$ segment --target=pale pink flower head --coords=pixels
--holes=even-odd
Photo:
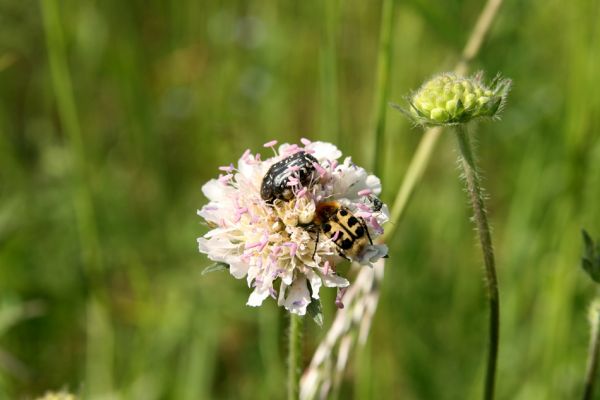
[[[382,226],[389,218],[388,208],[376,197],[381,191],[380,180],[352,162],[349,156],[339,163],[341,152],[332,144],[302,139],[302,145],[282,144],[272,157],[262,161],[260,154],[253,155],[248,149],[239,160],[236,167],[232,164],[221,168],[220,176],[207,182],[201,189],[210,202],[197,211],[212,230],[198,239],[199,250],[215,262],[227,264],[230,273],[237,279],[245,278],[252,291],[246,305],[259,306],[270,295],[281,305],[294,314],[304,315],[310,302],[318,299],[321,286],[343,288],[349,285],[348,279],[337,275],[335,265],[347,259],[366,266],[387,255],[387,246],[373,243],[383,232]],[[328,236],[317,222],[316,211],[324,202],[335,202],[358,219],[370,241],[351,257],[335,241],[336,237]],[[311,176],[301,175],[298,166],[290,166],[284,182],[290,191],[286,199],[265,200],[261,196],[261,184],[271,166],[299,152],[308,154],[316,159],[310,169]],[[271,141],[264,145],[275,149],[276,141]]]

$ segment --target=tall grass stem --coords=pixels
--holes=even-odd
[[[382,7],[381,22],[378,53],[377,76],[374,111],[374,126],[375,146],[372,161],[375,175],[382,176],[385,163],[385,158],[383,152],[385,145],[385,129],[388,98],[390,83],[390,73],[392,61],[392,34],[394,29],[395,13],[395,0],[384,0]]]
[[[101,268],[101,254],[97,231],[95,213],[89,186],[90,170],[87,160],[72,84],[67,60],[66,49],[59,8],[56,0],[45,0],[40,2],[44,26],[51,75],[52,85],[56,99],[56,104],[61,125],[68,138],[69,149],[74,159],[73,173],[74,185],[73,201],[81,243],[82,257],[90,283],[94,280],[90,279],[90,273],[97,273]]]
[[[56,0],[44,0],[40,2],[47,47],[51,78],[60,124],[67,138],[69,151],[74,162],[71,170],[72,188],[72,199],[79,236],[83,271],[87,284],[90,288],[91,293],[87,301],[86,346],[86,392],[90,395],[111,393],[113,389],[112,374],[113,358],[113,343],[112,328],[109,314],[102,305],[102,300],[108,298],[101,279],[97,279],[104,269],[91,188],[89,183],[91,176],[90,162],[86,154],[70,73],[59,5]]]
[[[469,198],[474,215],[473,220],[476,226],[483,254],[485,278],[486,279],[490,312],[489,325],[488,356],[484,389],[484,400],[490,400],[494,398],[495,381],[499,343],[500,310],[498,284],[491,235],[479,173],[466,125],[460,124],[455,128],[460,154],[460,162],[463,172]]]
[[[428,130],[424,135],[420,142],[406,171],[404,178],[393,203],[389,220],[393,223],[388,224],[387,228],[382,238],[384,242],[394,234],[398,226],[402,216],[418,182],[425,170],[428,164],[436,144],[442,131],[441,127],[436,127]]]

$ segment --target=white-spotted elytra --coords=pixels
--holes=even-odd
[[[298,186],[308,187],[315,178],[315,164],[318,164],[318,160],[307,152],[300,151],[291,155],[272,165],[264,176],[261,185],[261,198],[268,203],[272,203],[276,199],[287,201],[291,200],[294,196],[294,192],[291,188],[296,185],[291,184],[292,178],[296,178]]]

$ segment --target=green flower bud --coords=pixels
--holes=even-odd
[[[430,111],[430,116],[432,120],[442,123],[446,120],[448,119],[448,112],[442,108],[438,107],[437,107]]]
[[[490,97],[482,96],[481,96],[477,98],[477,101],[480,106],[483,106],[490,101]]]
[[[408,100],[410,106],[408,110],[397,107],[420,125],[452,125],[469,122],[473,119],[483,117],[494,118],[498,116],[504,104],[512,82],[508,79],[503,79],[498,75],[489,85],[485,85],[481,74],[466,78],[450,73],[444,73],[433,78],[423,84]]]
[[[453,98],[455,99],[448,100],[445,105],[445,108],[449,114],[453,115],[457,113],[458,112],[458,108],[462,105],[462,103],[459,98]]]

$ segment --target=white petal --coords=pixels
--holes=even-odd
[[[287,269],[279,275],[283,283],[288,286],[292,284],[293,274],[293,270],[291,269]]]
[[[215,179],[210,179],[202,188],[202,192],[208,199],[212,201],[219,202],[227,199],[229,195],[233,194],[234,190],[232,187],[224,184]]]
[[[254,291],[251,294],[247,302],[248,307],[249,306],[256,307],[262,305],[263,301],[269,296],[269,292],[268,288],[262,287],[256,287]]]
[[[378,195],[381,191],[381,182],[379,178],[374,175],[368,175],[365,181],[365,184],[369,190],[370,189],[376,195]]]
[[[315,151],[311,154],[318,160],[320,161],[328,160],[332,160],[340,158],[342,154],[340,150],[334,145],[330,143],[322,142],[319,141],[311,143],[304,148]]]
[[[261,268],[260,268],[256,265],[252,265],[248,268],[247,277],[247,283],[250,288],[251,286],[253,281],[261,274],[262,270]]]
[[[235,178],[238,183],[253,187],[259,187],[261,183],[266,170],[264,163],[250,164],[247,163],[242,160],[240,160],[238,164],[238,169],[239,173],[235,174]]]
[[[203,208],[197,211],[197,215],[198,215],[203,218],[208,222],[212,222],[218,224],[220,220],[221,217],[218,208],[215,208],[214,203],[210,203],[202,207]]]
[[[308,289],[306,277],[302,276],[298,276],[294,281],[292,285],[289,289],[288,294],[284,302],[284,307],[292,313],[300,315],[305,315],[307,307],[311,300],[310,298],[310,294]]]
[[[363,252],[356,261],[362,264],[368,264],[372,263],[385,256],[388,252],[388,247],[385,245],[372,245],[366,247]]]
[[[323,284],[327,287],[345,287],[349,286],[349,281],[346,279],[337,275],[333,274],[329,274],[322,277]]]
[[[278,305],[281,306],[283,305],[285,301],[285,297],[286,289],[287,289],[289,285],[288,285],[282,281],[280,285],[279,293],[278,298]]]
[[[242,279],[248,272],[248,268],[249,268],[248,264],[245,263],[240,261],[241,262],[238,262],[230,263],[230,267],[229,270],[232,276],[233,276],[237,279]]]
[[[322,281],[320,276],[312,270],[307,270],[306,275],[310,282],[312,294],[313,299],[319,299],[319,291],[322,285]]]
[[[333,187],[333,192],[337,194],[338,197],[343,197],[352,200],[358,200],[360,197],[357,192],[366,189],[372,189],[367,186],[368,173],[362,168],[355,166],[348,156],[342,165],[338,166],[334,175],[335,179]]]
[[[199,250],[201,252],[207,254],[210,259],[216,261],[231,261],[229,257],[237,253],[239,245],[231,243],[229,240],[221,236],[213,236],[208,238],[205,236],[197,239]]]

